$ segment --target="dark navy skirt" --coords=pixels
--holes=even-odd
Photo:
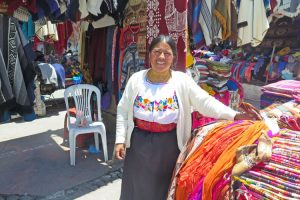
[[[177,142],[176,129],[170,132],[158,133],[154,133],[142,130],[136,127],[133,131],[131,138],[131,147],[126,150],[126,155],[124,163],[122,184],[120,200],[166,200],[168,189],[170,184],[173,171],[177,158],[180,152],[178,148]]]

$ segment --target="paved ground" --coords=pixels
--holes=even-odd
[[[67,145],[63,141],[63,128],[65,112],[65,107],[61,100],[57,100],[56,104],[52,102],[48,103],[47,112],[47,116],[35,120],[31,122],[25,122],[19,117],[14,116],[14,119],[7,123],[0,124],[0,200],[29,200],[33,199],[42,200],[85,199],[116,200],[119,198],[120,186],[120,182],[122,175],[122,162],[112,162],[104,163],[102,151],[98,154],[92,154],[88,152],[87,147],[83,148],[78,148],[76,154],[76,167],[69,166],[69,150]],[[108,150],[110,160],[112,155],[115,137],[115,117],[112,111],[102,113],[107,130]],[[87,145],[93,144],[93,141],[87,139]]]

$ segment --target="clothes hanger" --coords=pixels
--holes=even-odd
[[[137,19],[133,18],[130,22],[129,25],[129,29],[132,34],[132,40],[129,44],[129,45],[133,44],[136,45],[136,43],[135,38],[138,33],[140,30],[140,23],[135,20]]]
[[[140,30],[140,24],[133,18],[130,22],[128,26],[128,32],[123,36],[125,37],[124,41],[126,41],[125,46],[129,51],[130,52],[134,54],[137,50],[137,45],[135,39],[135,38],[137,34]]]

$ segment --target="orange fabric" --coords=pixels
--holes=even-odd
[[[146,131],[158,133],[163,132],[168,132],[174,130],[176,128],[176,124],[175,123],[165,124],[161,124],[154,122],[150,122],[135,118],[134,121],[136,126],[141,129]]]
[[[217,161],[213,166],[213,167],[205,177],[203,185],[202,200],[211,200],[212,198],[212,193],[214,185],[215,185],[220,178],[224,175],[226,171],[233,167],[235,163],[236,153],[236,149],[241,146],[253,144],[260,136],[262,132],[262,130],[268,131],[269,130],[265,122],[261,121],[257,121],[251,125],[234,140],[224,151],[220,156]]]
[[[219,195],[217,196],[217,200],[229,200],[230,198],[230,184],[226,184],[219,192]]]
[[[178,175],[175,195],[177,200],[187,200],[189,195],[193,192],[200,180],[205,177],[202,195],[202,199],[212,200],[212,190],[219,179],[231,166],[232,168],[235,158],[235,150],[240,146],[253,143],[261,134],[261,130],[267,129],[266,125],[262,122],[258,121],[257,122],[245,120],[243,121],[227,121],[211,130],[204,139],[200,146],[195,151],[183,164],[181,169]],[[214,177],[214,173],[217,175]]]
[[[225,122],[216,127],[209,132],[204,139],[202,143],[194,152],[182,165],[181,169],[177,175],[177,180],[175,196],[176,196],[175,200],[187,200],[190,193],[193,191],[202,176],[203,177],[210,170],[211,166],[214,162],[214,159],[204,161],[206,156],[210,157],[214,155],[218,156],[217,152],[212,148],[205,148],[209,143],[217,145],[219,136],[218,132],[219,133],[234,122],[230,121],[225,121]],[[230,135],[233,137],[235,135]],[[221,151],[223,149],[219,148]],[[193,177],[193,179],[190,178]]]

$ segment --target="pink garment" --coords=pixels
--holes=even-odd
[[[223,179],[219,180],[217,184],[215,186],[213,190],[213,200],[217,200],[220,199],[220,192],[224,186],[227,186],[225,185],[230,184],[230,176],[227,172],[227,174],[225,174]]]
[[[208,124],[215,121],[217,120],[214,118],[206,117],[202,115],[198,112],[193,112],[192,115],[192,130],[193,130],[200,127]],[[230,102],[230,95],[229,91],[224,91],[226,92],[218,93],[215,96],[213,96],[224,104],[228,106]]]
[[[296,102],[300,104],[300,93],[298,94],[293,95],[293,97],[295,101]]]
[[[292,116],[284,115],[284,114],[280,116],[280,121],[281,121],[288,125],[291,129],[296,131],[300,131],[300,118],[295,117],[297,116]]]
[[[300,94],[300,81],[292,80],[282,80],[280,81],[266,85],[262,87],[262,91],[266,91],[267,90],[273,92],[278,92],[280,93],[292,95],[296,95]]]
[[[192,113],[192,130],[196,129],[197,128],[201,127],[212,122],[216,121],[216,119],[202,116],[200,113],[195,111],[195,112]]]

